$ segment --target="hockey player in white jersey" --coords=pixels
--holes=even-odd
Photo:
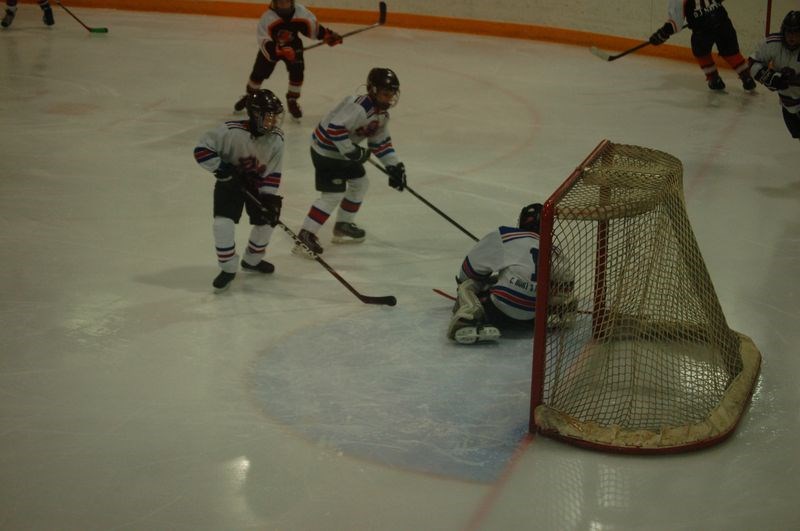
[[[332,214],[336,214],[333,236],[333,243],[363,242],[367,233],[353,222],[362,204],[369,184],[363,164],[374,154],[384,165],[389,175],[389,185],[399,191],[403,190],[406,184],[405,167],[396,154],[388,128],[389,110],[399,99],[400,82],[395,72],[388,68],[371,68],[367,78],[367,94],[348,96],[323,118],[312,134],[311,143],[311,156],[315,171],[315,187],[322,195],[311,205],[298,236],[310,250],[317,254],[324,252],[316,234]],[[299,244],[294,250],[295,254],[307,255]],[[367,149],[360,145],[366,139]]]
[[[284,62],[289,78],[286,97],[289,113],[296,119],[302,118],[302,111],[298,103],[304,79],[303,43],[299,35],[323,41],[331,47],[340,44],[344,41],[339,34],[319,24],[314,14],[306,7],[291,0],[271,0],[269,9],[262,15],[257,26],[257,37],[259,49],[246,86],[246,94],[237,101],[234,108],[237,112],[244,109],[247,94],[259,89],[265,79],[269,78],[278,62]]]
[[[480,341],[496,340],[501,336],[500,329],[533,329],[536,297],[536,271],[539,248],[539,232],[542,204],[534,203],[523,208],[520,213],[517,227],[502,226],[480,239],[466,256],[457,275],[457,299],[447,333],[448,338],[462,344],[470,344]],[[574,286],[574,278],[562,260],[553,270],[553,282],[566,286]],[[562,306],[575,303],[567,301],[571,296],[571,292],[561,296],[565,299],[557,302]]]
[[[750,56],[751,70],[754,78],[770,90],[778,92],[785,124],[793,138],[800,139],[800,70],[800,11],[790,11],[783,19],[780,32],[768,35],[762,42],[754,54]]]
[[[235,276],[239,266],[235,240],[235,228],[245,208],[252,227],[241,265],[243,270],[267,274],[274,272],[274,266],[263,259],[274,228],[280,217],[282,198],[277,193],[281,182],[284,141],[280,126],[283,119],[283,104],[270,90],[261,89],[248,95],[246,105],[249,120],[229,121],[206,133],[194,149],[195,161],[216,177],[213,204],[213,234],[220,271],[212,285],[219,291],[226,289]],[[246,199],[245,189],[261,200],[264,211]]]

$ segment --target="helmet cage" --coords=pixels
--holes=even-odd
[[[281,132],[281,126],[283,122],[284,114],[284,109],[280,99],[269,90],[265,89],[260,89],[248,95],[246,102],[246,107],[249,119],[251,133],[255,136],[261,136],[268,133]]]
[[[524,207],[520,213],[518,221],[518,227],[521,229],[539,233],[543,205],[539,203],[534,203]]]
[[[374,68],[369,71],[367,82],[367,90],[368,94],[378,108],[385,111],[395,106],[399,102],[400,90],[400,83],[396,74],[390,68]],[[391,98],[387,101],[379,99],[379,94],[384,91],[392,93]]]

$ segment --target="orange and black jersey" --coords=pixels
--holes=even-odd
[[[275,46],[288,46],[301,51],[303,47],[300,35],[317,40],[323,39],[329,30],[318,23],[314,14],[305,7],[299,4],[295,4],[294,12],[290,20],[283,19],[272,9],[267,10],[259,20],[257,31],[258,44],[263,53],[273,60]]]
[[[672,25],[674,34],[680,31],[685,23],[691,30],[712,30],[729,20],[728,13],[722,5],[722,0],[669,0],[668,14],[669,18],[668,22]]]

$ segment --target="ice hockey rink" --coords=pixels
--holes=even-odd
[[[226,293],[214,294],[210,284],[217,271],[211,231],[212,176],[195,164],[192,151],[200,135],[232,115],[256,53],[255,20],[78,9],[86,24],[110,27],[107,35],[90,35],[59,9],[54,28],[42,27],[37,7],[23,4],[11,29],[0,33],[0,201],[2,348],[0,359],[0,528],[11,530],[631,530],[800,530],[799,388],[800,144],[786,133],[776,95],[761,88],[748,95],[730,70],[722,69],[726,93],[710,93],[697,65],[633,55],[612,63],[602,62],[584,47],[383,27],[348,38],[343,46],[308,51],[302,123],[285,120],[284,221],[296,230],[316,195],[308,149],[309,134],[323,114],[343,97],[360,89],[371,66],[391,66],[401,79],[401,102],[392,112],[391,133],[413,189],[477,236],[513,222],[522,205],[545,199],[603,138],[669,152],[683,162],[687,211],[730,326],[752,337],[764,356],[758,386],[737,431],[724,443],[702,451],[668,456],[625,456],[589,451],[527,433],[532,340],[523,334],[474,348],[451,344],[444,338],[452,304],[431,290],[454,291],[453,277],[473,241],[409,193],[391,190],[382,175],[368,166],[372,184],[357,220],[369,233],[363,245],[330,245],[331,222],[321,232],[325,260],[364,295],[396,295],[396,307],[363,305],[318,263],[293,256],[290,237],[278,229],[266,253],[277,269],[270,278],[240,274]],[[264,86],[284,95],[287,75],[280,66]],[[237,231],[239,249],[246,245],[247,224]],[[358,27],[331,23],[340,32]]]

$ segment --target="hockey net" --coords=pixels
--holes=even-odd
[[[673,452],[708,446],[724,439],[734,430],[748,402],[758,375],[761,355],[750,338],[729,329],[685,212],[681,162],[671,155],[643,147],[615,144],[605,140],[595,149],[544,205],[537,276],[537,296],[530,429],[583,446],[622,452]]]

